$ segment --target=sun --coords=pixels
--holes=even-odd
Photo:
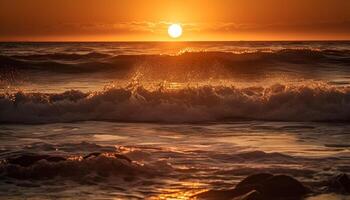
[[[183,30],[180,24],[171,24],[168,28],[168,33],[170,37],[174,38],[178,38],[182,35],[183,31]]]

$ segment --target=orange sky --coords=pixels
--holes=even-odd
[[[167,36],[167,26],[171,23],[181,23],[184,28],[184,34],[179,40],[341,40],[350,39],[350,0],[0,0],[0,41],[150,41],[172,40]]]

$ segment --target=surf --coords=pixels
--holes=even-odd
[[[128,122],[165,122],[174,123],[213,122],[245,120],[299,121],[304,122],[320,121],[329,122],[348,122],[350,118],[350,87],[336,87],[328,85],[288,85],[277,84],[270,86],[251,87],[217,86],[206,85],[195,87],[184,87],[175,89],[160,87],[151,89],[141,85],[121,87],[115,86],[100,91],[86,92],[71,90],[61,93],[25,93],[21,92],[0,94],[0,122],[5,123],[49,123],[83,121],[105,121]]]

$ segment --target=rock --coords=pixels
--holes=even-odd
[[[278,176],[273,176],[267,179],[266,181],[262,182],[261,186],[257,189],[261,194],[263,197],[263,199],[271,199],[288,198],[299,199],[310,192],[310,190],[297,180],[292,177],[284,175],[276,175]]]
[[[273,177],[273,175],[268,173],[258,173],[260,174],[256,174],[249,176],[237,184],[236,188],[247,187],[254,187],[254,189],[268,179],[272,177]]]
[[[301,183],[297,180],[292,177],[284,175],[274,175],[266,173],[262,173],[249,176],[240,182],[234,189],[228,190],[211,190],[200,194],[195,197],[202,199],[218,199],[222,200],[226,199],[243,200],[272,200],[289,199],[298,200],[300,199],[311,191],[307,188]]]
[[[343,194],[350,194],[350,180],[347,174],[341,174],[331,179],[329,182],[328,190],[331,192],[333,192]]]

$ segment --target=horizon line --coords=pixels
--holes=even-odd
[[[329,39],[307,40],[301,40],[298,39],[294,40],[129,40],[131,41],[125,40],[95,40],[97,41],[91,40],[59,40],[41,40],[43,41],[35,40],[17,40],[19,41],[13,40],[8,41],[4,40],[0,40],[0,43],[148,43],[146,42],[153,43],[162,43],[167,42],[171,43],[192,42],[350,42],[350,39],[333,39],[329,40]]]

